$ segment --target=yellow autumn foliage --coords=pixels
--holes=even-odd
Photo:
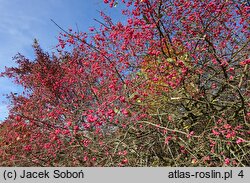
[[[181,46],[178,48],[181,50],[175,50],[170,46],[164,48],[162,52],[159,56],[145,56],[144,60],[141,64],[141,69],[137,74],[143,84],[143,90],[149,95],[140,105],[147,105],[149,112],[155,113],[157,109],[162,108],[165,104],[163,103],[167,103],[174,98],[179,98],[183,97],[183,93],[187,92],[191,93],[198,89],[193,82],[188,82],[183,87],[182,83],[178,83],[183,76],[183,69],[191,69],[190,59],[188,53],[183,51]],[[178,84],[181,84],[180,88]]]

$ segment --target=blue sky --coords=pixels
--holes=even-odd
[[[94,18],[101,20],[98,10],[101,10],[115,19],[115,21],[121,20],[120,12],[121,4],[116,8],[110,9],[108,5],[103,3],[103,0],[24,0],[0,0],[0,72],[4,71],[5,66],[9,67],[15,65],[12,57],[19,52],[29,58],[33,58],[33,54],[32,45],[34,38],[38,39],[41,46],[44,50],[50,52],[55,51],[54,48],[57,43],[57,37],[60,31],[49,19],[52,19],[63,28],[67,29],[70,27],[76,30],[76,24],[80,31],[88,31],[88,28],[92,26],[98,26],[97,22],[94,21]],[[0,121],[6,118],[8,114],[8,101],[5,95],[11,92],[20,92],[21,88],[14,84],[13,84],[11,80],[4,78],[0,78]]]

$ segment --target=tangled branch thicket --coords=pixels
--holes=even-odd
[[[250,37],[249,27],[250,9],[248,1],[196,0],[191,1],[175,0],[130,0],[123,3],[129,7],[121,12],[127,16],[127,24],[113,23],[111,18],[102,13],[103,20],[99,29],[91,28],[92,36],[82,32],[67,31],[58,26],[62,31],[59,37],[58,55],[45,53],[35,40],[34,47],[36,59],[32,61],[21,55],[15,57],[18,67],[7,68],[0,76],[14,78],[16,83],[24,87],[25,94],[19,95],[10,94],[11,105],[10,116],[0,125],[0,166],[7,166],[196,166],[249,166],[249,157],[250,83],[249,69]],[[112,8],[114,0],[106,1]]]

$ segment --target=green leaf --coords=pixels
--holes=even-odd
[[[116,7],[118,4],[118,2],[116,1],[113,6],[114,7]]]
[[[175,61],[171,58],[167,58],[167,61],[171,63]]]

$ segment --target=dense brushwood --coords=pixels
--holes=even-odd
[[[75,32],[71,29],[60,34],[56,53],[50,54],[43,51],[36,40],[34,44],[35,59],[31,60],[19,54],[15,57],[16,67],[8,68],[0,75],[14,79],[16,83],[24,88],[24,94],[9,94],[11,103],[9,117],[0,125],[0,166],[7,166],[250,166],[249,160],[250,80],[249,69],[250,59],[249,55],[250,51],[250,8],[248,1],[238,0],[194,0],[190,1],[178,0],[128,0],[117,3],[126,3],[127,9],[121,12],[128,17],[126,23],[114,23],[111,18],[102,13],[103,21],[98,29],[90,28],[91,34]],[[105,0],[111,7],[115,4],[114,0]]]

